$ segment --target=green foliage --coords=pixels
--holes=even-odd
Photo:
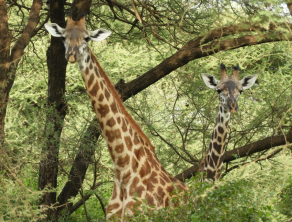
[[[283,189],[279,194],[279,199],[280,199],[277,207],[279,211],[285,215],[290,218],[292,218],[292,182],[291,176],[285,185]]]
[[[194,222],[201,221],[205,222],[210,221],[254,221],[270,221],[273,219],[285,219],[285,216],[273,215],[274,213],[273,206],[269,203],[264,203],[257,191],[255,182],[251,180],[241,179],[227,180],[215,185],[207,183],[198,183],[198,178],[193,178],[188,182],[191,186],[190,195],[189,193],[187,202],[176,208],[172,209],[167,208],[156,211],[147,210],[144,213],[132,218],[131,221],[177,221],[178,217],[180,221],[192,221]]]
[[[227,141],[227,151],[270,136],[286,134],[292,126],[292,89],[291,65],[292,59],[290,42],[278,42],[239,48],[235,50],[225,51],[190,62],[128,100],[125,105],[155,145],[158,158],[168,172],[174,175],[181,172],[201,160],[208,145],[218,107],[217,94],[206,87],[200,77],[200,73],[211,73],[219,78],[219,64],[224,62],[230,75],[233,66],[238,63],[241,69],[240,77],[251,74],[259,74],[259,85],[243,93],[239,98],[239,113],[232,116]],[[93,12],[101,16],[91,16],[88,22],[91,29],[99,27],[114,29],[115,33],[109,38],[108,42],[90,43],[93,51],[113,83],[118,82],[121,78],[128,82],[143,74],[177,51],[174,47],[179,47],[196,36],[202,36],[213,29],[246,21],[267,26],[268,21],[284,21],[278,1],[232,1],[199,1],[149,1],[156,4],[162,15],[161,24],[151,28],[145,25],[149,45],[145,40],[144,33],[134,28],[130,33],[131,25],[110,18],[111,9],[105,6],[92,8]],[[20,66],[10,95],[5,127],[8,159],[1,153],[7,168],[1,165],[0,180],[0,221],[35,221],[43,218],[42,211],[38,207],[38,199],[43,192],[38,192],[38,170],[41,157],[41,148],[44,141],[44,127],[47,110],[46,106],[47,88],[46,50],[49,44],[47,36],[42,38],[38,36],[27,49]],[[227,174],[222,182],[216,184],[217,188],[209,184],[199,183],[197,178],[192,178],[188,183],[191,188],[187,203],[175,209],[150,210],[145,206],[145,212],[132,217],[131,221],[282,221],[291,218],[291,161],[291,151],[284,146],[282,151],[275,158],[258,163],[254,162],[261,156],[252,156],[244,160],[238,159],[226,168],[246,164]],[[84,88],[84,83],[77,67],[73,65],[67,65],[66,96],[68,112],[62,129],[59,159],[59,169],[57,193],[62,190],[88,124],[93,117],[92,107]],[[80,194],[70,200],[73,204],[80,200],[82,195],[92,193],[91,197],[77,210],[71,215],[64,214],[60,221],[104,221],[104,215],[97,194],[106,207],[111,194],[114,174],[110,157],[104,141],[101,137],[97,143],[85,144],[97,148],[89,168]],[[11,9],[12,26],[23,22]],[[119,10],[118,15],[125,11],[123,19],[134,20],[125,10]],[[289,30],[282,27],[275,27],[287,34]],[[165,40],[154,38],[155,31]],[[103,184],[92,190],[96,181]],[[177,9],[167,13],[166,8]],[[238,33],[237,37],[247,33]],[[104,22],[98,18],[106,18]]]

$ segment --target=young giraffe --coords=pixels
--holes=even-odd
[[[204,160],[201,165],[203,169],[201,170],[207,172],[207,179],[211,179],[215,181],[219,180],[220,178],[221,169],[223,165],[223,159],[225,151],[225,142],[227,134],[228,129],[228,125],[230,117],[230,113],[236,113],[238,109],[238,105],[237,102],[240,94],[245,90],[250,88],[256,81],[257,75],[246,76],[241,80],[239,80],[239,65],[235,66],[234,69],[233,75],[229,76],[226,73],[226,69],[224,64],[221,64],[221,78],[222,79],[218,80],[213,76],[209,74],[202,74],[202,77],[205,83],[209,88],[214,89],[218,92],[220,104],[219,105],[219,111],[216,119],[216,123],[212,134],[207,153]]]
[[[132,215],[136,209],[141,210],[139,206],[143,199],[146,199],[147,204],[157,209],[168,206],[171,198],[178,192],[182,194],[188,189],[187,185],[172,177],[163,167],[159,162],[154,151],[154,147],[138,125],[127,112],[118,94],[99,64],[87,44],[88,40],[100,41],[108,37],[112,33],[104,29],[98,29],[94,31],[90,31],[86,30],[85,21],[85,16],[79,21],[75,21],[68,16],[66,30],[53,23],[44,25],[51,35],[63,38],[66,51],[65,56],[68,61],[72,63],[78,63],[88,94],[90,98],[100,126],[103,136],[106,140],[109,152],[113,162],[115,174],[113,192],[106,211],[107,219],[113,216],[122,217],[125,215]]]

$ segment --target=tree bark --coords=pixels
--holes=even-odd
[[[9,33],[8,24],[8,18],[7,14],[6,1],[2,0],[0,0],[0,144],[2,144],[4,140],[4,130],[6,111],[7,104],[9,91],[7,85],[8,80],[10,76],[8,72],[10,64],[10,47],[12,35]]]
[[[88,15],[90,11],[91,3],[92,5],[92,0],[74,0],[71,6],[71,11],[72,17],[74,21],[78,21],[84,16]]]
[[[61,38],[51,37],[51,43],[47,51],[48,79],[48,93],[46,121],[44,132],[45,142],[42,148],[42,158],[39,165],[39,176],[38,189],[42,190],[45,188],[52,189],[57,187],[58,166],[60,138],[66,113],[65,86],[65,82],[67,61],[64,56],[65,54],[65,49]],[[62,28],[66,26],[65,19],[64,0],[50,0],[51,10],[51,22],[59,24]],[[56,202],[56,191],[49,191],[45,193],[39,203],[44,207],[50,207],[45,211],[48,220],[54,220],[55,210],[53,207]]]

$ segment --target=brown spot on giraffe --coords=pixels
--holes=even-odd
[[[124,139],[126,146],[129,151],[133,150],[132,149],[133,144],[131,138],[129,136],[125,136]]]
[[[129,171],[123,175],[122,182],[123,184],[127,184],[131,178],[131,171]]]
[[[125,132],[128,130],[128,129],[125,121],[123,118],[122,123],[122,127],[121,127],[124,133]]]
[[[91,74],[89,79],[88,82],[88,90],[90,88],[92,84],[95,77],[94,78],[94,74]]]
[[[161,175],[161,176],[164,180],[165,181],[167,182],[165,183],[169,183],[172,181],[168,178],[170,177],[165,173],[163,172]]]
[[[108,114],[110,110],[108,105],[106,104],[102,105],[101,103],[99,107],[97,110],[101,117],[102,118],[103,118]]]
[[[132,168],[134,173],[136,173],[139,165],[138,162],[134,156],[132,159]]]
[[[94,100],[91,101],[93,108],[95,108],[96,101]]]
[[[110,95],[109,91],[106,89],[105,88],[104,94],[107,100],[109,101]]]
[[[116,125],[116,122],[114,118],[112,117],[106,121],[106,125],[110,127],[112,127]]]
[[[168,186],[167,188],[166,186],[166,191],[170,193],[172,193],[174,189],[174,187],[172,186]]]
[[[131,125],[129,128],[129,132],[132,137],[133,135],[133,131]]]
[[[114,183],[113,192],[112,190],[112,195],[111,199],[115,199],[117,196],[117,188],[116,183]]]
[[[120,203],[115,203],[113,204],[109,204],[106,210],[106,214],[108,214],[114,210],[118,208],[120,208]],[[123,212],[119,212],[118,215],[118,217],[121,217],[121,213]]]
[[[158,182],[157,176],[158,176],[157,172],[155,171],[153,171],[150,179],[153,184],[157,184]]]
[[[214,131],[214,134],[212,138],[217,138],[217,129],[214,129],[213,133]]]
[[[139,137],[138,139],[138,135],[135,131],[134,136],[134,141],[133,141],[135,145],[139,144],[140,142]]]
[[[100,76],[99,72],[96,66],[94,66],[94,72],[97,77],[101,77]]]
[[[94,97],[95,96],[96,96],[98,89],[99,91],[98,84],[95,84],[91,90],[89,92],[90,95]]]
[[[150,179],[146,178],[142,180],[142,182],[146,187],[147,185],[149,180]]]
[[[105,135],[108,141],[108,142],[112,143],[113,141],[117,139],[121,139],[122,138],[121,133],[119,129],[113,130],[107,130],[106,128],[105,133]]]
[[[155,186],[154,181],[152,181],[151,177],[149,181],[148,180],[147,188],[148,192],[153,193],[155,189]]]
[[[163,178],[160,178],[160,184],[163,186],[166,184]]]
[[[148,205],[153,206],[155,206],[154,198],[149,194],[147,192],[146,197],[146,198]]]
[[[115,148],[115,152],[120,153],[122,153],[124,150],[124,144],[119,144],[121,145],[116,145]]]
[[[88,75],[89,73],[89,71],[88,66],[85,70],[85,75]]]
[[[87,57],[86,63],[88,63],[90,61],[91,57],[89,54]],[[87,66],[87,68],[88,68],[88,67]]]
[[[115,102],[113,102],[110,106],[112,113],[115,114],[119,111],[118,110]],[[120,122],[120,118],[118,118],[119,120]],[[121,123],[119,122],[118,122],[119,124]]]
[[[130,158],[128,154],[126,156],[122,157],[122,156],[118,158],[117,163],[117,165],[120,165],[118,166],[123,167],[129,164],[130,160]]]
[[[224,132],[224,131],[223,127],[219,126],[218,127],[218,131],[220,135],[221,133],[221,136]]]
[[[168,197],[164,200],[164,204],[166,207],[169,206],[169,198]]]
[[[118,124],[122,123],[121,122],[121,118],[119,116],[117,119]]]
[[[143,191],[145,191],[145,188],[144,187],[140,185],[141,186],[137,186],[136,189],[136,193],[139,195],[137,196],[141,196]]]
[[[102,102],[104,98],[104,95],[102,94],[101,93],[98,99],[99,102]]]
[[[130,186],[130,194],[132,194],[133,195],[139,182],[139,178],[137,177],[135,177],[132,182]]]
[[[104,84],[101,80],[99,83],[100,83],[100,87],[103,91],[104,87]]]
[[[142,177],[143,178],[151,172],[150,170],[150,166],[148,162],[149,161],[145,161],[145,163],[141,168],[139,173],[141,178]]]
[[[135,150],[134,149],[134,154],[139,161],[141,160],[141,158],[145,156],[145,153],[143,147],[141,147],[139,148]]]

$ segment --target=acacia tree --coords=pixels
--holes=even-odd
[[[134,40],[139,38],[158,50],[158,46],[168,47],[171,53],[163,55],[164,59],[161,63],[144,73],[139,73],[139,77],[127,83],[122,80],[117,83],[116,87],[124,101],[165,77],[172,72],[194,60],[209,56],[217,53],[242,47],[272,42],[291,40],[290,23],[284,20],[285,16],[273,12],[274,8],[272,3],[263,4],[236,0],[236,4],[241,6],[239,11],[233,8],[235,2],[223,1],[211,5],[208,0],[192,3],[188,2],[184,4],[180,1],[123,1],[119,2],[111,0],[92,2],[88,0],[73,1],[72,5],[63,1],[50,1],[51,9],[51,21],[65,27],[65,10],[71,8],[73,19],[78,20],[84,13],[88,14],[88,24],[94,28],[97,21],[102,23],[105,27],[112,30],[118,39]],[[45,129],[45,142],[42,149],[43,158],[40,163],[39,178],[39,191],[46,187],[57,188],[59,142],[66,110],[66,103],[64,99],[65,83],[65,72],[66,62],[62,54],[63,47],[61,40],[52,38],[50,47],[48,51],[49,84],[48,99],[48,105],[53,111],[47,114],[47,123]],[[96,128],[96,119],[92,119],[82,139],[77,153],[68,176],[68,181],[62,189],[59,195],[54,191],[45,193],[41,201],[41,205],[51,207],[56,206],[58,210],[49,210],[45,212],[49,219],[56,217],[66,208],[67,212],[72,213],[88,199],[91,194],[84,195],[81,200],[74,205],[68,202],[69,198],[76,196],[81,189],[87,170],[95,151],[94,141],[98,140],[99,134]],[[0,1],[1,35],[1,57],[2,70],[1,75],[1,85],[3,92],[0,96],[4,95],[1,106],[2,140],[4,136],[4,124],[5,112],[9,94],[13,81],[17,64],[30,37],[37,33],[36,27],[39,20],[34,20],[27,26],[35,29],[28,35],[24,34],[26,29],[21,33],[25,38],[25,44],[14,44],[15,50],[10,50],[14,56],[8,56],[11,37],[8,30],[8,22],[5,1]],[[278,135],[269,137],[226,152],[224,162],[229,162],[238,157],[242,157],[284,144],[291,140],[291,129],[284,135]],[[200,158],[193,158],[184,151],[176,149],[176,153],[194,166],[176,177],[183,180],[197,173]],[[225,11],[233,9],[233,13],[232,22],[224,21]],[[41,5],[39,1],[34,1],[33,6],[40,10]],[[127,24],[127,30],[119,29],[119,24]],[[260,20],[252,20],[255,15],[262,14]],[[156,132],[153,132],[159,139],[165,139]],[[98,181],[93,183],[92,189],[99,185]],[[32,6],[31,11],[39,19],[36,12]],[[14,7],[19,7],[15,0]],[[287,6],[291,9],[291,5],[288,1]],[[208,16],[213,12],[216,16]],[[88,148],[83,144],[91,144]],[[261,12],[268,11],[268,15]],[[44,21],[38,25],[42,27]],[[53,122],[53,126],[48,125]],[[21,50],[17,51],[18,46]]]
[[[3,144],[5,136],[4,130],[6,110],[7,110],[7,103],[9,98],[9,94],[12,86],[14,82],[16,70],[18,66],[20,60],[23,54],[25,49],[29,43],[32,37],[42,28],[43,24],[39,24],[40,18],[40,13],[42,6],[42,1],[36,0],[33,1],[30,8],[22,7],[16,3],[9,5],[5,0],[1,0],[0,3],[0,19],[1,17],[0,26],[0,91],[0,143]],[[14,36],[12,35],[12,31],[9,27],[9,17],[7,11],[7,6],[11,7],[14,6],[19,8],[20,11],[25,10],[24,14],[29,13],[28,20],[23,29],[18,29]]]

